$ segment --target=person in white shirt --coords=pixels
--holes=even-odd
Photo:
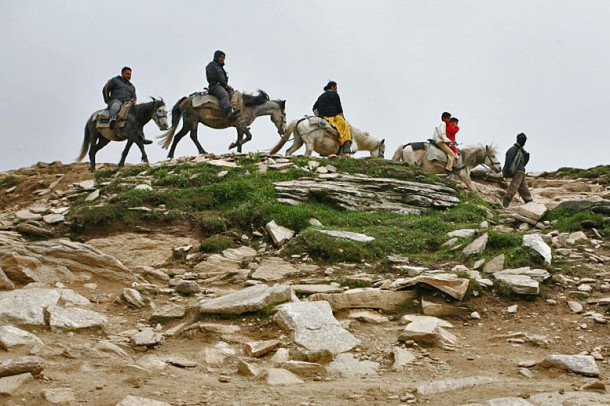
[[[450,141],[447,136],[446,129],[447,124],[451,118],[451,114],[447,112],[443,112],[441,116],[441,123],[434,129],[433,140],[438,148],[447,154],[447,164],[445,170],[451,175],[456,156],[454,152],[451,149],[448,144]]]

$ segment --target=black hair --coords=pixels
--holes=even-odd
[[[129,66],[125,66],[121,69],[121,73],[122,73],[127,70],[133,71],[132,70]]]
[[[331,89],[333,87],[337,86],[337,83],[334,81],[329,81],[325,87],[322,89],[325,91]]]
[[[458,123],[459,121],[460,120],[456,117],[451,117],[450,122],[453,122]]]
[[[447,112],[443,112],[441,116],[441,118],[442,120],[448,117],[451,117],[451,113]]]

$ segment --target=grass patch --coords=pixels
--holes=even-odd
[[[236,242],[230,237],[222,235],[213,235],[203,240],[200,245],[199,250],[205,253],[218,253],[224,251],[225,249],[237,247]]]
[[[19,179],[14,176],[11,175],[0,178],[0,188],[6,188],[6,189],[10,188],[19,184]]]
[[[610,185],[610,165],[601,165],[587,169],[572,168],[564,167],[560,168],[556,171],[542,174],[541,177],[550,178],[588,179],[594,179],[596,183],[603,185]]]
[[[600,224],[600,229],[607,233],[610,232],[610,224],[604,215],[599,213],[594,213],[587,211],[576,211],[568,209],[556,209],[558,210],[553,210],[545,214],[543,220],[554,222],[552,226],[562,232],[573,232],[582,230],[581,222],[588,220]]]

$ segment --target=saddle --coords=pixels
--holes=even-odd
[[[224,117],[224,113],[218,101],[217,97],[213,95],[208,93],[206,90],[202,92],[195,92],[189,96],[192,97],[191,104],[195,108],[205,105],[206,108],[209,108],[220,113]],[[233,109],[243,109],[243,102],[242,93],[238,91],[234,91],[231,95],[231,104]]]
[[[419,150],[426,150],[426,157],[428,161],[438,161],[446,164],[448,160],[446,153],[436,146],[436,143],[430,139],[426,142],[414,142],[406,144],[405,146],[410,145],[414,151]],[[454,164],[454,169],[460,169],[463,167],[462,156],[460,155],[456,157]]]
[[[317,126],[321,129],[324,129],[324,135],[329,137],[339,143],[340,136],[336,128],[332,126],[329,122],[322,117],[316,116],[309,116],[305,115],[304,118],[300,119],[299,122],[307,120],[311,126]]]
[[[96,112],[92,115],[92,119],[95,120],[97,129],[109,129],[109,124],[110,118],[108,109],[104,109]],[[122,106],[118,114],[117,121],[114,129],[120,129],[124,127],[126,123],[126,121],[129,111],[134,104],[133,102],[125,102]]]

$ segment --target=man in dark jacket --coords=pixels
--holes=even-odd
[[[529,162],[530,154],[524,150],[524,146],[528,137],[523,133],[519,133],[516,138],[516,143],[507,151],[503,171],[504,177],[511,177],[512,179],[504,197],[502,203],[504,208],[508,208],[513,197],[518,192],[525,203],[532,202],[532,198],[525,178],[525,165]]]
[[[235,91],[228,83],[228,76],[224,68],[225,60],[225,53],[220,50],[215,51],[213,61],[206,66],[206,77],[208,84],[208,92],[218,98],[220,105],[224,111],[228,119],[232,119],[239,113],[239,109],[233,110],[230,100],[230,95]]]
[[[340,139],[339,140],[341,146],[340,148],[342,152],[347,154],[351,153],[351,133],[350,128],[344,117],[340,98],[337,92],[337,82],[331,81],[323,88],[324,93],[319,96],[313,107],[313,110],[316,115],[321,116],[329,122],[338,131]]]

